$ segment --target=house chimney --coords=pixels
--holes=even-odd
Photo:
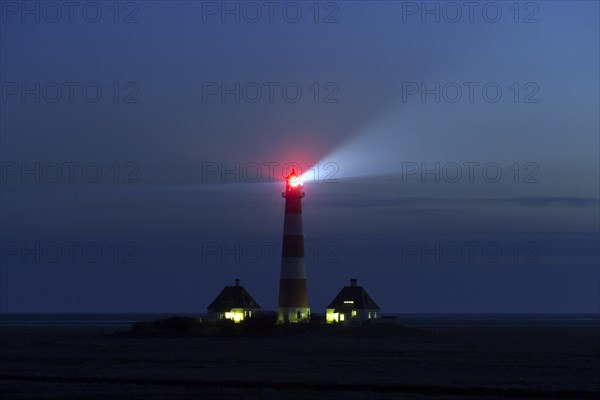
[[[352,278],[350,281],[352,287],[356,287],[357,285],[357,280],[356,278]]]
[[[240,280],[241,279],[237,278],[235,280],[235,286],[237,287],[239,286]]]

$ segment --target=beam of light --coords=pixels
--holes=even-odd
[[[364,126],[348,139],[310,168],[303,172],[301,179],[304,183],[317,182],[326,182],[333,179],[366,177],[371,176],[380,176],[400,173],[400,160],[406,159],[415,144],[411,138],[414,136],[412,129],[402,121],[400,113],[388,112],[377,119]]]
[[[510,147],[510,143],[502,130],[503,124],[502,115],[482,103],[458,105],[448,103],[436,104],[433,113],[431,104],[413,102],[409,104],[396,104],[362,127],[336,148],[303,173],[303,183],[318,182],[325,182],[335,179],[357,178],[403,174],[406,163],[422,163],[431,168],[434,162],[443,163],[453,161],[484,160],[503,161],[498,159],[499,149],[510,150],[510,154],[515,154],[514,146]],[[482,135],[489,135],[490,131],[499,132],[488,141],[494,140],[495,146],[482,145]],[[473,134],[477,129],[481,129],[478,136]],[[478,118],[474,119],[472,114],[477,114]]]

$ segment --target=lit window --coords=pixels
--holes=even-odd
[[[353,317],[357,315],[357,311],[356,310],[352,310],[352,315]]]
[[[241,322],[244,318],[244,312],[240,311],[231,311],[225,313],[225,319],[229,319],[232,320],[237,323]]]
[[[345,299],[344,304],[352,304],[355,302],[352,300],[346,300]]]
[[[328,323],[332,323],[339,322],[339,314],[334,312],[333,308],[332,310],[328,310],[326,314],[326,322]]]
[[[339,320],[342,321],[344,321],[345,317],[344,319],[345,315],[344,314],[340,314],[339,316]]]

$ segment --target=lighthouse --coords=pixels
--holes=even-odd
[[[310,317],[310,309],[308,305],[307,287],[304,252],[304,239],[302,223],[302,210],[301,199],[305,196],[300,178],[293,169],[291,174],[286,177],[285,190],[282,195],[285,199],[285,207],[280,280],[278,310],[278,323],[287,323],[308,322]]]

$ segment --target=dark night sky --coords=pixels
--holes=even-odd
[[[25,22],[2,8],[0,73],[2,82],[0,155],[2,160],[0,307],[1,312],[202,312],[224,286],[238,276],[263,308],[276,308],[283,213],[281,168],[277,169],[277,182],[222,182],[215,175],[203,180],[206,164],[298,163],[305,169],[318,162],[322,179],[326,162],[336,163],[336,182],[306,180],[304,206],[309,296],[313,312],[322,312],[343,285],[356,276],[385,312],[599,312],[600,261],[599,204],[599,7],[597,2],[537,2],[536,24],[521,21],[533,11],[521,9],[517,24],[508,2],[502,4],[502,17],[498,23],[487,22],[478,11],[473,22],[420,21],[420,16],[404,15],[402,2],[337,2],[337,23],[314,23],[310,2],[296,2],[304,12],[298,23],[286,22],[277,11],[274,22],[220,21],[220,16],[204,15],[201,1],[140,1],[135,23],[114,23],[111,2],[98,2],[103,12],[100,23],[88,23],[75,11],[74,22]],[[202,95],[207,82],[298,83],[304,94],[295,104],[284,99],[277,88],[273,103],[264,97],[255,103]],[[68,162],[97,163],[104,174],[98,183],[85,182],[78,168],[73,182],[36,182],[9,174],[10,168]],[[484,180],[479,169],[472,183],[464,176],[457,182],[403,174],[408,165],[445,166],[470,162],[499,164],[503,176],[495,183]],[[440,99],[405,95],[409,82],[436,84],[479,82],[473,101]],[[47,82],[78,82],[72,103],[64,94],[56,103],[11,93],[13,83],[34,86],[37,81],[49,88]],[[64,256],[53,262],[45,252],[72,242],[77,244],[73,261]],[[100,85],[103,94],[96,104],[84,100],[80,88],[89,82]],[[491,81],[503,89],[502,97],[495,103],[482,98],[481,87]],[[138,166],[137,182],[114,183],[114,164],[119,162],[120,180],[130,171],[128,161]],[[103,250],[97,263],[81,256],[81,249],[89,242]],[[323,101],[329,82],[339,89],[332,104]],[[410,252],[415,249],[446,249],[423,259]],[[124,101],[131,87],[139,88],[132,104]],[[212,254],[214,246],[225,246],[234,253]],[[317,82],[321,96],[316,103],[310,86]],[[496,262],[483,248],[503,251]],[[456,262],[451,262],[456,245],[464,252]],[[114,263],[115,242],[119,243],[121,262]],[[115,81],[121,93],[118,103],[113,99]],[[524,101],[532,87],[538,89],[530,102]],[[131,264],[123,254],[136,247]],[[537,182],[524,182],[533,168]],[[322,2],[320,20],[331,10]],[[473,260],[465,254],[470,245],[475,247]],[[519,101],[514,101],[514,83],[518,82]],[[515,183],[515,162],[520,173]]]

